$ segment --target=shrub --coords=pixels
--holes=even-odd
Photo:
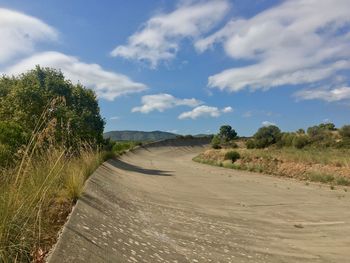
[[[10,122],[15,120],[27,134],[31,134],[37,127],[38,120],[46,120],[42,126],[47,126],[49,122],[55,120],[56,125],[52,136],[55,141],[64,144],[68,147],[78,147],[82,141],[92,144],[99,144],[103,142],[103,137],[104,121],[101,115],[96,94],[91,90],[84,87],[80,84],[74,84],[65,78],[63,74],[58,70],[37,66],[36,68],[18,76],[10,78],[4,76],[0,77],[0,120]]]
[[[215,135],[212,140],[211,142],[212,148],[216,149],[220,149],[221,147],[220,145],[221,141],[218,135]]]
[[[296,133],[299,134],[305,134],[305,130],[301,128],[297,130]]]
[[[232,148],[238,148],[238,144],[236,142],[232,141],[227,145],[230,146]]]
[[[276,126],[275,125],[271,125],[269,126],[262,127],[255,133],[254,137],[255,141],[255,147],[258,148],[264,148],[269,146],[277,142],[281,139],[281,133],[280,129]]]
[[[234,151],[230,151],[226,153],[224,157],[225,160],[231,160],[232,162],[233,163],[240,158],[240,154],[238,152]]]
[[[346,178],[342,177],[338,177],[336,180],[336,183],[337,185],[350,186],[350,180]]]
[[[289,133],[287,132],[282,134],[281,139],[279,142],[281,146],[286,146],[288,147],[293,146],[293,142],[296,136],[294,133]]]
[[[350,148],[350,138],[343,138],[343,139],[335,144],[335,147],[338,148]]]
[[[247,150],[248,149],[252,149],[256,148],[256,145],[254,140],[253,139],[249,139],[246,143]]]
[[[300,149],[304,148],[308,143],[309,145],[309,138],[305,135],[299,135],[301,136],[296,136],[293,138],[293,142],[292,143],[295,148]]]
[[[350,138],[350,125],[344,125],[339,131],[340,135],[344,138]]]

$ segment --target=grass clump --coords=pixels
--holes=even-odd
[[[334,176],[329,174],[317,172],[312,172],[307,175],[307,179],[313,182],[330,183],[334,182],[335,178]]]
[[[231,160],[232,162],[233,163],[239,159],[240,158],[240,154],[236,151],[229,151],[225,153],[224,160]]]
[[[339,185],[346,186],[350,186],[350,180],[346,178],[342,177],[338,177],[337,179],[336,177],[336,184]]]
[[[102,160],[101,154],[90,149],[82,149],[80,156],[67,156],[67,150],[58,148],[52,149],[44,155],[32,157],[28,159],[18,167],[2,170],[0,174],[0,262],[21,262],[40,261],[45,254],[55,242],[58,231],[64,223],[67,216],[70,212],[72,207],[81,194],[85,180],[98,166]]]
[[[115,141],[114,143],[113,141],[112,152],[118,155],[120,155],[124,153],[128,150],[134,148],[134,147],[142,145],[142,142],[134,141]]]

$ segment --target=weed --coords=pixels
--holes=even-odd
[[[338,177],[337,179],[336,177],[336,183],[337,185],[350,186],[350,180],[346,178],[342,177]]]
[[[316,172],[312,172],[307,175],[307,177],[310,181],[314,182],[329,183],[334,181],[335,179],[333,175],[331,175],[323,173]]]

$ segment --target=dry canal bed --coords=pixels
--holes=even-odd
[[[190,160],[204,148],[198,146],[161,146],[136,150],[125,155],[119,160],[112,160],[103,164],[88,181],[83,197],[79,200],[54,250],[49,259],[50,263],[73,262],[230,262],[348,262],[350,257],[350,206],[349,193],[342,189],[332,190],[328,187],[314,184],[306,185],[301,182],[200,164]]]

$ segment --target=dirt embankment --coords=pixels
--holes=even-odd
[[[241,158],[232,164],[230,161],[225,160],[225,153],[232,150],[232,149],[223,149],[219,150],[209,149],[197,156],[194,160],[201,162],[230,168],[246,170],[268,174],[293,178],[304,180],[318,181],[326,183],[331,183],[335,182],[337,184],[350,185],[350,167],[336,162],[322,163],[312,162],[305,160],[295,160],[295,158],[291,158],[283,154],[274,154],[272,150],[270,154],[268,150],[262,154],[263,149],[260,152],[243,149],[233,149],[241,154]]]

